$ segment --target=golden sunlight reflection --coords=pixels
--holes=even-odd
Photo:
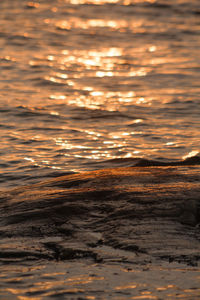
[[[49,98],[53,100],[65,100],[66,98],[66,96],[64,95],[50,95]]]
[[[134,289],[138,286],[134,284],[129,284],[131,285],[119,286],[115,287],[116,290],[120,290],[129,289]]]
[[[35,2],[29,2],[26,4],[28,8],[39,8],[40,4]]]
[[[74,5],[89,4],[97,5],[110,4],[114,4],[120,2],[124,5],[129,5],[139,3],[143,3],[145,2],[150,3],[154,3],[158,0],[125,0],[121,1],[117,0],[69,0],[70,3]]]
[[[79,275],[81,276],[76,276],[68,278],[64,278],[56,281],[47,281],[35,282],[33,286],[34,287],[18,288],[8,288],[5,290],[9,292],[13,295],[17,295],[18,299],[23,299],[21,300],[30,299],[34,299],[34,300],[38,299],[38,300],[43,298],[35,296],[32,298],[33,297],[20,296],[27,293],[32,293],[32,294],[41,292],[45,291],[45,295],[47,296],[51,296],[52,294],[52,289],[56,289],[60,287],[61,286],[65,286],[66,288],[61,292],[72,293],[72,294],[79,293],[83,293],[86,291],[82,288],[76,288],[75,285],[83,285],[89,284],[95,281],[103,280],[106,278],[98,276],[93,277],[85,275]],[[95,299],[95,297],[93,296],[88,296],[87,299]],[[51,274],[51,276],[60,275],[55,273],[56,274]],[[45,275],[44,278],[45,280]]]
[[[82,50],[74,50],[70,52],[68,51],[70,50],[64,50],[63,49],[62,54],[68,56],[63,59],[63,63],[64,63],[69,60],[70,61],[76,61],[81,62],[86,56],[86,58],[90,57],[96,59],[98,59],[108,57],[114,57],[121,56],[123,52],[123,50],[122,48],[112,47],[110,48],[102,48],[99,50],[88,50],[90,51]],[[52,57],[51,55],[50,57]]]
[[[146,295],[134,296],[130,298],[133,299],[138,299],[138,300],[142,299],[146,300],[151,299],[149,300],[154,299],[158,300],[158,297],[156,296],[150,295],[144,294]]]
[[[105,4],[108,3],[116,3],[120,0],[70,0],[70,3],[74,5],[88,4],[99,5]]]
[[[153,45],[154,46],[150,46],[149,49],[150,52],[155,52],[157,48],[157,47]]]
[[[123,300],[128,299],[146,300],[171,299],[200,299],[199,253],[195,250],[195,239],[199,233],[198,215],[199,183],[197,179],[200,155],[199,141],[200,121],[199,115],[200,73],[199,55],[200,41],[200,8],[198,0],[87,0],[1,0],[0,5],[1,20],[0,39],[1,55],[0,108],[1,159],[0,168],[1,211],[0,288],[0,299],[38,300],[49,299],[86,299],[90,300],[109,299]],[[160,220],[169,241],[164,249],[159,243],[161,228],[157,231],[156,225]],[[190,235],[187,239],[182,222],[186,224]],[[180,228],[180,243],[174,238]],[[180,205],[185,203],[191,197],[191,205]],[[168,199],[168,207],[162,201]],[[153,239],[148,245],[148,237]],[[142,232],[142,238],[137,240]]]
[[[171,284],[168,285],[156,288],[158,291],[163,291],[168,289],[172,289],[176,287],[175,285]]]
[[[63,138],[57,138],[59,139],[55,139],[56,145],[60,146],[62,149],[66,149],[70,150],[73,149],[90,149],[92,148],[87,146],[81,145],[77,144],[79,145],[76,145],[68,142],[68,141],[61,139]]]
[[[192,151],[182,157],[184,160],[188,158],[190,158],[194,156],[199,154],[199,151],[194,151],[196,150]]]
[[[136,105],[151,106],[152,104],[153,99],[150,97],[145,97],[147,98],[141,97],[135,97],[125,96],[128,94],[125,92],[112,92],[112,97],[110,97],[111,92],[99,91],[93,91],[89,93],[89,96],[82,95],[74,97],[68,97],[66,100],[68,104],[86,108],[91,109],[101,109],[112,112],[113,111],[117,111],[120,103],[126,105]],[[49,97],[53,98],[56,98],[55,94],[54,95]]]
[[[154,33],[156,24],[154,20],[144,20],[143,18],[125,19],[113,19],[109,18],[99,19],[86,19],[78,17],[70,17],[70,15],[68,19],[61,20],[45,19],[44,22],[46,24],[53,25],[58,30],[63,30],[68,31],[76,29],[80,29],[86,31],[91,30],[91,35],[93,29],[97,30],[101,30],[101,28],[106,29],[110,31],[116,31],[120,33],[128,32],[137,33],[143,33],[147,32],[147,27],[151,28]],[[149,47],[149,52],[153,52],[157,50],[156,46]],[[159,30],[162,32],[164,29],[162,26]],[[124,0],[128,3],[129,0]]]
[[[138,67],[127,64],[126,53],[124,53],[124,49],[119,47],[112,47],[108,48],[104,47],[96,50],[92,49],[88,51],[75,49],[70,51],[66,49],[62,50],[60,56],[54,55],[47,55],[46,59],[56,66],[57,72],[52,72],[44,77],[44,80],[58,87],[69,87],[74,92],[67,96],[64,94],[54,93],[49,95],[49,99],[56,100],[66,100],[65,103],[72,105],[93,109],[102,109],[110,111],[115,111],[119,109],[119,105],[122,109],[122,104],[127,105],[142,105],[146,106],[151,105],[153,98],[148,96],[138,97],[135,90],[118,90],[118,84],[122,84],[124,86],[128,83],[133,81],[138,78],[147,76],[152,71],[152,67],[144,66]],[[154,52],[157,48],[153,45],[149,45],[140,51],[145,51]],[[108,77],[108,84],[113,82],[112,89],[105,89],[105,81]],[[97,79],[99,88],[97,90]],[[119,82],[118,83],[115,88],[115,82]],[[35,61],[30,63],[34,65]],[[122,77],[124,81],[120,81]],[[72,68],[74,71],[70,72]]]
[[[67,20],[60,20],[56,22],[55,26],[59,29],[65,30],[69,30],[73,28],[77,28],[86,29],[84,30],[94,27],[105,27],[122,30],[122,28],[126,28],[128,25],[127,21],[123,20],[114,20],[96,19],[82,20],[78,18],[72,17],[74,18],[70,18],[66,21]]]
[[[159,113],[153,113],[172,103],[173,97],[179,97],[182,92],[182,87],[172,86],[173,82],[166,88],[159,84],[159,80],[163,81],[165,76],[169,74],[177,74],[187,69],[185,63],[189,60],[184,56],[178,56],[170,50],[165,43],[160,43],[155,39],[144,42],[132,42],[125,39],[119,43],[107,41],[107,36],[113,36],[117,33],[117,39],[124,36],[133,37],[135,33],[161,33],[166,29],[152,18],[147,18],[137,13],[133,16],[129,14],[125,17],[121,14],[91,14],[88,18],[83,14],[76,13],[78,8],[72,5],[92,3],[99,5],[106,3],[116,3],[120,0],[61,0],[57,8],[52,6],[53,17],[45,15],[42,22],[49,33],[55,33],[55,44],[57,39],[71,36],[72,40],[59,44],[59,48],[53,46],[45,48],[44,52],[38,52],[26,59],[30,70],[35,72],[33,77],[34,93],[39,93],[40,97],[34,97],[35,101],[41,97],[40,104],[44,111],[32,107],[36,104],[28,100],[31,106],[23,107],[29,113],[37,116],[41,123],[40,127],[44,130],[45,118],[48,122],[48,138],[36,136],[29,138],[36,144],[36,149],[40,149],[39,143],[45,142],[41,147],[41,151],[36,152],[29,155],[24,155],[23,160],[25,164],[54,169],[63,169],[57,165],[56,159],[52,162],[53,152],[57,151],[64,161],[80,161],[76,159],[102,160],[120,157],[132,157],[150,155],[155,155],[160,151],[174,151],[184,145],[174,138],[179,129],[174,129],[172,134],[163,122]],[[153,3],[157,0],[122,0],[119,5],[141,3],[142,9],[144,3]],[[59,6],[61,2],[71,3],[66,18],[65,13],[59,14]],[[191,152],[187,154],[180,152],[183,159],[199,154],[191,146]],[[6,62],[18,62],[10,53],[3,56]],[[95,44],[95,38],[101,36],[105,32],[106,42]],[[34,2],[27,2],[28,6],[41,9],[42,4],[34,4]],[[84,38],[86,33],[86,46],[79,42],[79,35]],[[175,123],[174,119],[167,120],[173,128]],[[88,39],[92,39],[93,43],[88,47]],[[79,43],[73,48],[74,40]],[[51,130],[58,129],[58,135]],[[85,119],[84,130],[81,124]],[[28,37],[29,32],[22,35]],[[55,123],[55,127],[51,125],[51,121]],[[153,118],[148,119],[152,112]],[[53,151],[49,151],[50,147],[53,147]],[[47,147],[50,140],[51,146]],[[45,100],[48,105],[44,106]],[[129,11],[125,6],[124,10]],[[77,36],[73,34],[77,31]]]
[[[65,50],[62,52],[63,56],[57,59],[58,63],[64,66],[62,67],[64,68],[69,67],[73,65],[76,65],[77,70],[81,71],[81,74],[80,73],[78,77],[75,78],[80,78],[80,74],[82,78],[86,76],[84,75],[88,75],[87,70],[95,70],[95,72],[104,70],[105,71],[113,71],[113,69],[119,62],[123,63],[123,60],[121,58],[122,53],[122,49],[120,48],[104,48],[100,50],[102,51],[89,50],[91,51],[80,51],[76,50],[69,54],[68,53],[67,55]],[[143,72],[145,71],[143,68]]]
[[[59,116],[59,112],[53,111],[51,111],[50,114],[54,116]]]
[[[67,157],[72,156],[76,158],[82,158],[92,160],[113,159],[121,157],[126,158],[137,156],[141,154],[141,158],[143,156],[140,150],[134,150],[126,152],[127,143],[126,138],[131,135],[135,134],[135,132],[125,132],[109,133],[109,138],[107,141],[106,139],[102,140],[103,136],[98,132],[86,130],[82,130],[82,132],[89,136],[85,139],[93,140],[97,140],[99,145],[90,146],[78,143],[73,143],[69,141],[59,137],[54,139],[56,146],[63,150],[70,150],[70,154],[64,152],[64,156]],[[111,151],[112,149],[119,152],[115,155]],[[138,121],[140,122],[139,118],[136,122]],[[121,156],[119,153],[122,153]]]
[[[28,157],[24,157],[24,160],[29,162],[30,164],[35,166],[38,167],[45,167],[43,166],[50,168],[50,169],[61,170],[62,168],[58,166],[53,165],[50,160],[43,159],[41,155],[37,154],[36,153],[35,158]]]

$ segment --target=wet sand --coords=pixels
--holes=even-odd
[[[199,299],[200,291],[200,226],[200,166],[163,166],[116,168],[63,176],[29,186],[20,187],[16,189],[1,193],[0,210],[1,214],[0,223],[1,247],[0,257],[1,263],[1,294],[4,299],[11,299],[30,296],[34,299],[50,299],[62,296],[67,299]],[[19,287],[22,280],[23,288]]]

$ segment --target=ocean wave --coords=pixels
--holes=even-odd
[[[106,169],[78,174],[70,174],[39,183],[14,189],[6,192],[2,192],[0,196],[0,231],[1,241],[4,241],[4,247],[0,254],[0,261],[8,261],[19,260],[23,261],[35,259],[65,260],[90,258],[102,263],[107,254],[107,249],[118,249],[122,256],[126,253],[137,253],[140,259],[144,257],[163,259],[169,258],[175,260],[180,259],[180,255],[185,255],[185,262],[197,263],[200,258],[198,254],[200,246],[198,239],[200,232],[197,225],[200,221],[199,183],[200,177],[199,167],[192,158],[179,165],[158,166],[154,164],[142,166]],[[190,247],[187,242],[190,238]],[[13,241],[16,245],[13,250]],[[164,243],[165,247],[160,246]]]
[[[131,158],[133,157],[127,158],[117,158],[104,161],[98,163],[96,163],[100,165],[103,164],[104,166],[105,167],[109,165],[109,167],[113,167],[118,166],[123,167],[121,166],[132,167],[137,167],[166,166],[185,166],[200,165],[200,158],[199,154],[197,155],[180,160],[176,159],[172,160],[161,158],[158,160],[154,159],[156,160],[141,158]]]

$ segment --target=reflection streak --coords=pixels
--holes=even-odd
[[[22,65],[19,74],[24,76],[24,69],[29,75],[26,81],[30,86],[26,85],[23,81],[14,82],[12,88],[14,100],[16,97],[16,116],[19,129],[17,134],[11,133],[9,138],[18,140],[14,155],[8,155],[8,141],[2,142],[6,159],[12,164],[22,157],[23,162],[28,166],[55,168],[62,168],[67,158],[75,161],[76,166],[80,164],[76,158],[87,159],[95,159],[137,156],[160,156],[164,154],[173,158],[175,153],[179,153],[181,157],[187,158],[187,153],[198,154],[194,148],[199,132],[199,128],[188,131],[191,124],[187,120],[187,111],[182,115],[182,105],[186,97],[191,101],[190,96],[185,96],[188,75],[193,76],[191,88],[186,90],[192,95],[197,94],[199,88],[194,73],[198,79],[199,68],[198,61],[193,60],[193,55],[187,57],[184,52],[185,42],[179,42],[170,38],[168,42],[164,39],[162,43],[158,42],[163,33],[170,35],[175,29],[173,22],[166,23],[162,18],[149,18],[144,13],[147,7],[149,12],[155,7],[147,4],[157,2],[153,0],[126,0],[120,1],[119,5],[112,5],[112,14],[96,15],[92,13],[94,6],[118,2],[118,0],[61,0],[49,9],[48,14],[43,14],[40,21],[48,41],[48,47],[41,47],[42,51],[33,53],[30,49],[33,45],[28,43],[39,41],[33,25],[27,20],[28,27],[26,31],[17,27],[15,39],[23,40],[29,45],[23,56],[23,63],[18,52],[3,53],[1,60],[5,69]],[[29,12],[43,13],[48,6],[42,3],[26,2],[27,8],[33,8]],[[177,21],[176,30],[185,31],[188,23]],[[199,31],[199,25],[192,16],[193,29]],[[25,137],[22,132],[26,124],[31,124]],[[89,15],[84,15],[85,7],[78,4],[88,4]],[[17,93],[21,94],[22,88],[24,93],[23,99],[19,100]],[[36,108],[36,101],[43,110],[44,114]],[[63,162],[57,167],[57,155]],[[20,154],[25,148],[29,152],[25,155]],[[9,86],[10,76],[7,75],[6,82]],[[187,144],[188,150],[184,152],[184,144]],[[146,36],[151,37],[152,33],[155,38],[145,39]],[[38,132],[46,131],[41,137]],[[78,133],[71,133],[75,127]],[[5,123],[10,118],[6,114]],[[20,122],[24,115],[26,121]],[[128,13],[134,8],[133,14]],[[13,121],[8,124],[14,126]],[[187,128],[187,135],[183,132]],[[4,88],[6,93],[7,89],[6,84]],[[68,122],[72,123],[69,129]],[[187,136],[191,137],[190,143]],[[166,110],[168,114],[165,119]]]

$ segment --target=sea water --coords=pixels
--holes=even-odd
[[[200,80],[200,13],[199,0],[31,0],[0,0],[0,190],[8,190],[0,193],[0,299],[71,299],[183,299],[199,299],[199,217],[199,200]],[[43,183],[10,190],[17,186],[26,185],[63,174],[69,175]],[[116,167],[137,165],[142,168],[116,168]],[[115,168],[90,172],[84,172],[108,167]]]
[[[198,0],[170,0],[166,1],[146,0],[54,0],[29,1],[19,0],[5,0],[0,2],[0,67],[1,71],[0,86],[0,157],[1,189],[32,183],[47,177],[66,173],[93,170],[108,166],[130,165],[135,158],[150,159],[167,162],[185,159],[189,156],[198,155],[200,136],[200,80],[200,9]]]

